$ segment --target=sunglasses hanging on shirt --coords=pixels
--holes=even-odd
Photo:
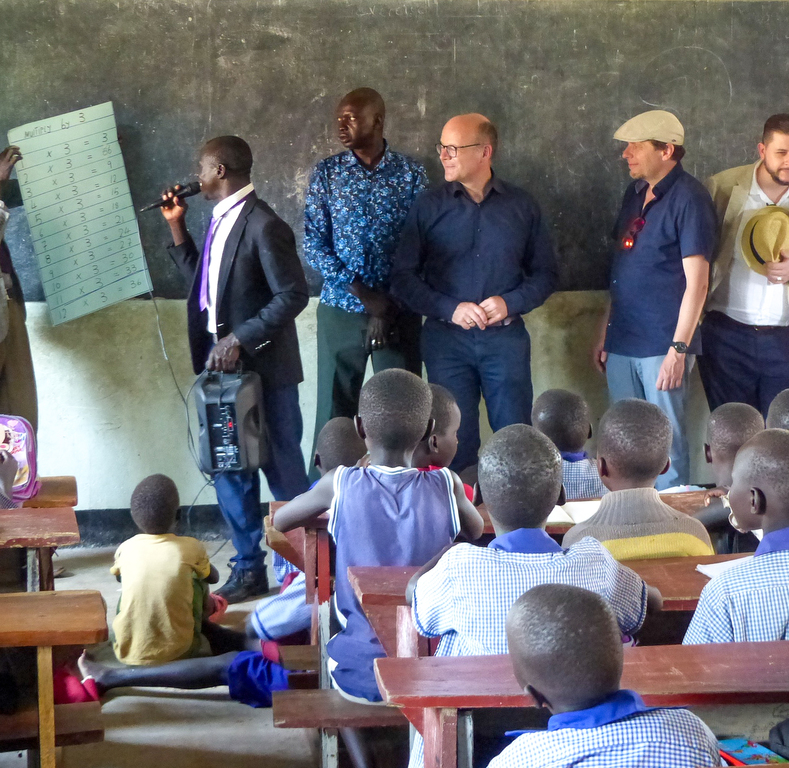
[[[622,250],[630,250],[634,247],[637,235],[641,232],[645,225],[645,219],[642,217],[637,217],[632,223],[622,239]]]

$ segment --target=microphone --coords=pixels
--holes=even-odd
[[[184,185],[175,193],[174,197],[180,199],[196,195],[200,193],[201,187],[199,182],[191,182]],[[162,207],[168,205],[171,198],[166,199],[160,199],[140,209],[140,213]]]

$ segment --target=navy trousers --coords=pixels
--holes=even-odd
[[[775,327],[753,326],[742,324],[717,311],[708,312],[701,326],[702,345],[703,353],[699,360],[699,369],[710,410],[728,402],[743,402],[751,405],[761,412],[765,418],[770,404],[778,393],[789,386],[789,327]]]
[[[423,328],[421,341],[422,353],[429,381],[444,386],[454,394],[461,412],[461,423],[458,435],[458,450],[451,468],[457,472],[477,463],[480,444],[479,421],[479,408],[480,396],[484,397],[490,426],[494,432],[513,423],[530,424],[533,393],[530,368],[530,338],[521,318],[517,318],[510,326],[467,330],[438,320],[428,319]]]
[[[290,500],[309,488],[301,446],[303,427],[301,411],[299,405],[298,384],[272,389],[264,389],[264,416],[268,430],[269,456],[267,463],[262,467],[272,494],[276,500]],[[216,477],[215,486],[219,508],[231,532],[231,539],[237,553],[230,559],[236,568],[247,569],[262,569],[265,555],[260,546],[263,535],[260,499],[259,472],[228,472]]]

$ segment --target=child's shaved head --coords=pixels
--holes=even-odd
[[[760,412],[753,407],[743,403],[727,403],[716,408],[712,413],[708,423],[707,438],[711,451],[722,460],[733,460],[737,452],[744,444],[758,433],[764,430],[764,421]]]
[[[552,441],[561,452],[580,452],[590,436],[590,418],[589,409],[585,401],[581,396],[563,389],[552,389],[544,392],[536,399],[532,412],[532,424]]]
[[[171,478],[162,474],[154,474],[140,481],[133,491],[130,503],[131,515],[136,525],[143,533],[156,535],[170,532],[175,523],[180,502],[177,487]]]
[[[599,429],[598,456],[616,469],[620,475],[635,482],[654,481],[666,467],[672,442],[672,428],[669,419],[656,405],[637,399],[624,399],[612,405],[601,419]]]
[[[746,443],[737,454],[733,471],[733,480],[729,495],[730,502],[739,527],[745,530],[763,529],[767,532],[789,526],[789,431],[781,429],[769,429],[761,432]]]
[[[559,499],[562,486],[562,463],[560,454],[552,442],[535,428],[520,423],[501,429],[492,436],[480,454],[478,474],[478,481],[482,495],[491,516],[508,528],[535,527],[542,525]]]
[[[387,369],[375,375],[361,388],[358,411],[367,439],[387,450],[413,450],[425,435],[430,419],[432,397],[429,385],[419,377],[403,369]]]
[[[773,400],[769,407],[767,417],[767,428],[772,429],[782,429],[789,430],[789,389],[783,389]]]
[[[435,433],[444,433],[450,425],[454,413],[458,406],[454,395],[446,388],[440,385],[432,383],[428,385],[432,396],[431,417],[435,420],[434,429]]]
[[[316,464],[323,474],[339,466],[354,466],[365,454],[367,449],[364,442],[358,434],[352,419],[347,417],[336,417],[327,422],[321,430],[316,441]]]
[[[519,598],[509,611],[506,628],[509,651],[518,681],[524,689],[528,686],[545,698],[553,711],[589,708],[619,689],[623,665],[621,634],[614,613],[606,601],[595,593],[573,586],[558,584],[545,584],[534,587]]]

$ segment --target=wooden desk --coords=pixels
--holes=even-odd
[[[108,636],[105,605],[100,593],[92,591],[64,591],[58,592],[16,593],[0,594],[0,647],[37,647],[38,738],[41,768],[55,768],[55,715],[53,696],[52,646],[87,645],[105,641]]]
[[[75,507],[78,502],[77,485],[75,476],[53,476],[49,477],[40,477],[41,486],[37,495],[23,504],[24,507],[40,508],[69,507]]]
[[[23,548],[27,550],[27,591],[54,590],[52,562],[52,555],[54,547],[79,543],[80,535],[74,510],[70,507],[56,508],[30,508],[25,507],[16,509],[0,509],[0,548]]]
[[[698,563],[708,564],[742,558],[748,554],[695,557],[684,557],[622,562],[637,573],[650,585],[659,589],[664,599],[664,610],[675,611],[694,610],[702,590],[710,580],[695,569]],[[351,567],[349,571],[349,580],[360,603],[365,609],[369,606],[390,606],[405,605],[405,592],[408,581],[418,569],[414,567]]]
[[[638,691],[650,706],[738,705],[752,703],[771,704],[789,702],[789,642],[772,642],[689,646],[663,646],[626,648],[622,686]],[[519,688],[508,656],[449,658],[384,658],[375,661],[378,685],[386,702],[400,707],[425,738],[425,765],[437,768],[454,768],[457,760],[457,710],[470,709],[534,706],[534,701]]]

